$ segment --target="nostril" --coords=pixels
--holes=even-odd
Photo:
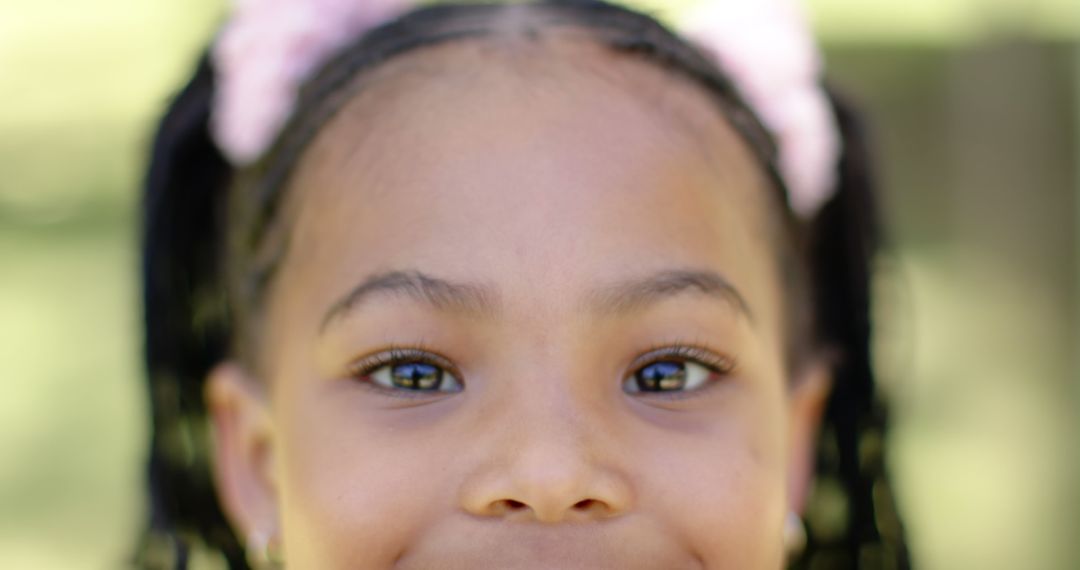
[[[501,513],[506,514],[510,513],[531,510],[530,506],[524,502],[512,499],[503,499],[493,504],[496,513]],[[602,511],[606,506],[604,502],[593,499],[583,499],[572,505],[572,510],[581,513],[589,513]]]
[[[574,504],[573,509],[579,511],[589,511],[594,510],[600,507],[601,503],[599,501],[592,499],[584,499]]]
[[[512,499],[502,499],[490,503],[485,513],[486,515],[503,516],[530,510],[530,507],[526,503]]]

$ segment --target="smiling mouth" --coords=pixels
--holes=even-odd
[[[429,569],[448,570],[492,570],[499,569],[528,570],[691,570],[703,568],[701,561],[663,536],[636,533],[631,535],[609,533],[590,525],[587,529],[558,524],[558,526],[518,528],[508,532],[502,529],[485,529],[455,536],[437,536],[405,554],[393,567],[409,570]]]

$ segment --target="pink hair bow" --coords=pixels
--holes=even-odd
[[[821,85],[822,59],[811,34],[807,17],[798,0],[711,0],[689,14],[682,28],[685,34],[714,56],[776,139],[779,147],[779,168],[788,187],[789,201],[794,211],[803,218],[811,218],[835,190],[837,164],[841,149],[839,130],[828,98]]]
[[[812,217],[834,190],[836,166],[840,151],[839,133],[826,95],[819,82],[822,63],[798,0],[711,0],[692,13],[682,27],[685,34],[714,55],[779,142],[779,168],[787,184],[790,203],[799,216]],[[235,0],[235,12],[215,44],[212,55],[218,80],[210,128],[218,145],[232,164],[243,166],[256,160],[270,145],[293,111],[301,83],[334,53],[365,32],[401,14],[416,5],[408,0]]]
[[[322,64],[356,37],[412,7],[413,3],[400,0],[235,0],[234,13],[216,41],[212,55],[218,79],[211,128],[219,147],[233,164],[246,165],[256,160],[273,141],[293,111],[301,84]]]

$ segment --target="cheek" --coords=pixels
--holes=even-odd
[[[699,430],[676,433],[668,430],[643,437],[637,460],[644,509],[656,513],[700,555],[706,568],[780,568],[782,560],[782,526],[785,514],[786,464],[786,443],[781,428],[784,422],[782,394],[747,394]]]
[[[382,422],[354,406],[346,391],[343,395],[340,390],[281,393],[277,415],[277,466],[280,515],[287,559],[292,567],[330,569],[391,567],[400,554],[445,512],[454,491],[444,468],[453,464],[450,445],[438,440],[438,428],[429,422],[422,432],[433,437],[417,437],[416,429],[402,429],[393,423]],[[416,426],[426,423],[415,418],[406,423]]]

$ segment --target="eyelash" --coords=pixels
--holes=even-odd
[[[632,361],[630,373],[625,377],[624,381],[632,379],[638,371],[653,364],[670,361],[698,364],[717,376],[726,377],[734,373],[738,365],[734,358],[718,354],[695,343],[677,342],[667,344],[657,345]],[[695,397],[715,386],[718,382],[712,381],[702,387],[694,390],[663,392],[642,392],[636,393],[640,397],[654,399],[681,400]]]
[[[459,379],[460,375],[449,359],[434,352],[421,343],[411,346],[402,346],[392,345],[386,349],[374,354],[355,360],[348,368],[348,376],[361,381],[364,387],[382,394],[403,398],[429,398],[440,392],[429,392],[401,389],[387,388],[365,379],[384,366],[406,363],[422,363],[438,367]]]
[[[720,377],[730,376],[736,370],[736,361],[693,343],[677,343],[657,345],[635,358],[631,364],[631,372],[622,381],[632,378],[639,370],[656,363],[670,361],[687,362],[700,365]],[[374,354],[358,359],[348,367],[348,376],[363,380],[384,366],[415,362],[436,366],[464,382],[463,378],[448,358],[439,355],[421,343],[411,346],[393,346]],[[640,392],[641,397],[677,400],[690,398],[714,386],[717,382],[711,382],[704,387],[689,391],[655,392]],[[387,388],[368,381],[362,381],[364,386],[377,392],[403,398],[420,398],[431,397],[431,393],[420,391]]]

